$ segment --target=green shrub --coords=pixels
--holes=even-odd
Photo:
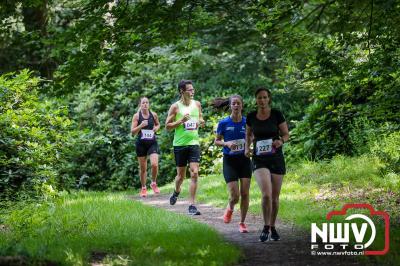
[[[58,172],[65,159],[64,155],[67,150],[70,136],[69,131],[72,123],[67,116],[68,112],[66,107],[61,105],[56,100],[48,98],[46,100],[40,99],[39,90],[39,79],[33,78],[27,69],[18,74],[13,73],[0,76],[0,100],[2,104],[0,108],[0,198],[13,197],[19,197],[14,192],[23,192],[33,196],[55,196],[57,187],[62,184]]]
[[[384,170],[387,172],[391,172],[400,173],[400,130],[387,135],[383,135],[378,139],[371,144],[371,153],[380,158],[385,164]]]
[[[388,134],[399,130],[400,113],[398,108],[400,104],[400,73],[397,67],[388,67],[388,63],[381,59],[387,56],[387,52],[377,51],[368,55],[368,60],[360,60],[360,50],[356,47],[350,48],[342,43],[338,37],[333,35],[324,40],[316,41],[320,48],[313,59],[315,63],[307,64],[300,74],[305,77],[299,82],[298,87],[311,92],[312,103],[305,107],[305,115],[292,132],[292,143],[299,147],[290,151],[299,152],[300,157],[306,157],[310,159],[329,159],[338,154],[353,156],[369,152],[368,143],[383,133]],[[392,62],[397,62],[399,53],[395,51],[391,57]],[[388,127],[386,132],[380,132],[387,122],[395,126]]]

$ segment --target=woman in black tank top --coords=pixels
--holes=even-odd
[[[283,144],[289,140],[289,136],[288,127],[284,117],[279,110],[271,108],[271,95],[270,91],[264,88],[259,88],[255,93],[257,105],[257,111],[252,112],[247,115],[246,126],[246,132],[245,155],[251,157],[250,146],[253,141],[253,165],[254,175],[260,188],[262,195],[262,199],[261,204],[264,222],[264,227],[260,236],[260,241],[263,242],[270,239],[276,241],[281,239],[275,228],[275,223],[279,207],[279,196],[284,175],[286,171],[284,158],[282,150]]]
[[[149,156],[151,165],[152,175],[152,181],[150,186],[157,195],[159,192],[156,181],[158,173],[158,167],[159,149],[155,133],[159,130],[160,126],[159,120],[157,114],[149,110],[149,101],[147,97],[141,97],[140,99],[138,112],[133,116],[131,130],[132,135],[138,135],[135,146],[136,146],[136,151],[139,164],[140,179],[142,187],[140,193],[140,197],[147,197],[147,191],[146,183],[147,175],[147,156]]]
[[[138,125],[142,125],[142,122],[147,121],[147,125],[143,127],[141,127],[139,132],[138,133],[137,142],[145,142],[147,143],[156,141],[156,136],[155,134],[151,134],[151,132],[154,128],[154,116],[152,112],[148,110],[148,117],[145,119],[143,115],[143,111],[139,109],[138,114],[139,116],[138,121]]]

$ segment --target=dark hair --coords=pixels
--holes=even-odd
[[[181,90],[185,90],[186,89],[186,85],[191,84],[192,86],[192,83],[193,85],[192,80],[181,80],[178,84],[178,90],[180,94]]]
[[[269,104],[271,104],[272,100],[272,96],[271,91],[264,87],[260,87],[256,90],[255,94],[256,98],[257,96],[259,93],[259,92],[263,91],[267,92],[269,100]]]
[[[224,98],[220,97],[216,98],[213,100],[212,99],[211,105],[216,109],[221,109],[225,110],[225,111],[229,109],[231,102],[233,98],[239,98],[243,106],[243,100],[241,96],[239,95],[232,95],[229,97]]]

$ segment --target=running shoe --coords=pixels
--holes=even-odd
[[[142,187],[141,191],[140,192],[140,197],[146,197],[147,195],[147,188],[146,187]]]
[[[246,223],[241,223],[243,222],[239,223],[239,232],[242,233],[248,233],[248,230],[246,225],[244,224]]]
[[[269,240],[269,228],[266,228],[264,227],[261,234],[259,238],[260,242],[264,242]]]
[[[271,227],[271,234],[270,239],[274,241],[276,241],[280,240],[280,237],[275,228],[276,227]]]
[[[233,210],[232,210],[228,208],[227,207],[223,216],[223,219],[224,223],[230,223],[232,219]]]
[[[179,195],[179,192],[178,194],[175,190],[170,198],[170,205],[175,205],[176,202]]]
[[[188,209],[189,216],[190,215],[199,215],[201,214],[194,205],[190,205]]]
[[[159,194],[160,192],[160,191],[156,183],[154,182],[152,182],[150,186],[155,194]]]

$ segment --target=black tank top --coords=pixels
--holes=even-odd
[[[148,120],[148,125],[142,129],[149,130],[153,130],[154,126],[154,117],[151,111],[149,111],[149,118],[147,119],[144,118],[141,111],[139,111],[139,115],[138,124],[139,126],[143,120]],[[154,138],[150,140],[143,140],[142,137],[142,132],[141,130],[138,132],[138,136],[137,141],[143,141],[147,143],[156,141],[156,138],[154,134]]]
[[[274,140],[279,139],[279,125],[286,121],[283,115],[279,110],[275,109],[271,109],[270,117],[264,120],[259,120],[256,116],[258,111],[251,112],[247,115],[246,120],[247,125],[252,128],[254,137],[253,143],[255,148],[257,141],[262,140],[270,139]],[[277,148],[277,153],[282,153],[282,147]]]

